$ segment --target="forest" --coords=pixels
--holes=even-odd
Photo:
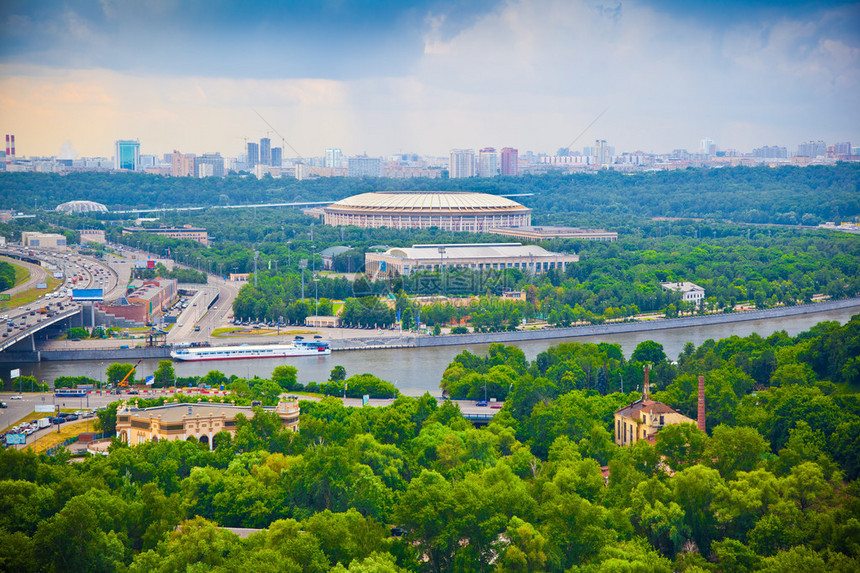
[[[516,328],[522,318],[544,320],[554,326],[622,320],[644,312],[663,313],[668,316],[697,312],[731,312],[737,302],[747,302],[760,308],[809,302],[814,293],[836,298],[860,295],[860,246],[855,237],[799,226],[858,217],[860,169],[855,163],[830,166],[703,169],[637,174],[606,172],[572,175],[552,174],[511,178],[402,181],[332,178],[309,181],[258,179],[233,175],[223,179],[168,178],[135,174],[76,173],[65,176],[11,173],[0,175],[0,194],[14,203],[24,189],[36,207],[63,199],[94,199],[115,207],[154,207],[195,204],[220,205],[266,201],[305,201],[340,197],[372,190],[462,190],[526,195],[517,199],[534,209],[534,223],[598,226],[619,232],[619,242],[611,244],[559,239],[541,244],[549,250],[579,254],[581,261],[562,274],[554,271],[534,278],[512,268],[501,273],[427,272],[377,283],[321,274],[323,249],[340,244],[351,248],[333,259],[333,270],[349,274],[363,270],[365,252],[418,243],[498,242],[494,235],[448,232],[435,228],[413,231],[327,227],[293,208],[216,209],[158,213],[161,224],[205,227],[213,238],[212,246],[142,234],[120,235],[120,213],[73,215],[44,211],[39,218],[0,225],[0,232],[14,241],[24,229],[104,227],[110,239],[200,270],[221,274],[254,272],[254,251],[259,252],[258,286],[245,285],[233,308],[239,318],[297,323],[320,310],[308,298],[347,301],[347,324],[389,326],[399,312],[407,328],[420,320],[427,324],[492,331]],[[467,304],[435,304],[425,308],[399,299],[396,311],[381,308],[371,297],[402,294],[413,296],[444,295],[479,298]],[[691,281],[705,288],[706,298],[698,308],[681,302],[680,295],[660,288],[666,282]],[[527,301],[506,304],[493,298],[506,290],[527,291]],[[203,275],[178,271],[181,279],[198,283]]]
[[[816,225],[821,222],[848,219],[860,215],[860,197],[857,192],[860,164],[840,163],[832,166],[739,167],[710,169],[691,169],[630,174],[604,170],[596,173],[528,175],[516,177],[448,179],[324,178],[304,181],[266,177],[262,179],[236,174],[223,178],[175,178],[144,174],[83,172],[66,174],[0,173],[0,205],[19,210],[49,210],[69,200],[89,200],[103,203],[113,210],[173,206],[211,206],[277,202],[308,202],[339,199],[358,193],[387,190],[446,191],[470,191],[497,194],[534,194],[519,198],[527,206],[547,214],[544,225],[566,219],[569,212],[589,213],[592,225],[611,215],[651,217],[706,218],[738,222]]]
[[[441,385],[452,395],[473,396],[482,389],[506,402],[487,427],[474,428],[451,401],[400,396],[388,407],[345,408],[339,399],[302,400],[299,432],[281,430],[278,418],[258,409],[252,418],[238,418],[235,436],[218,434],[213,451],[190,440],[126,446],[114,441],[110,454],[70,463],[67,452],[51,457],[18,450],[0,451],[0,569],[12,571],[344,571],[367,572],[519,571],[782,572],[789,570],[853,572],[860,568],[860,400],[860,315],[844,325],[827,321],[793,337],[783,332],[687,344],[679,357],[667,357],[659,344],[646,340],[627,358],[616,344],[561,344],[528,361],[518,348],[493,344],[485,357],[464,352],[449,365]],[[707,432],[691,424],[667,426],[654,441],[619,448],[613,441],[613,411],[640,398],[644,364],[652,364],[653,398],[695,418],[697,375],[706,378]],[[290,379],[291,371],[279,370],[271,376],[276,386]],[[244,539],[223,527],[260,529]],[[345,380],[345,372],[332,372],[333,383]]]

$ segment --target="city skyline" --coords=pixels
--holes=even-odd
[[[283,157],[319,155],[321,150],[338,146],[345,156],[382,156],[402,151],[444,157],[454,148],[510,147],[547,154],[568,146],[578,149],[603,139],[619,150],[664,153],[681,148],[695,151],[704,137],[714,141],[718,149],[746,151],[765,146],[786,146],[790,152],[806,140],[859,141],[860,117],[855,98],[860,83],[860,4],[837,2],[723,2],[718,6],[693,6],[673,0],[629,2],[610,6],[584,0],[524,0],[469,2],[430,0],[422,2],[343,2],[306,6],[300,3],[213,4],[171,3],[124,4],[79,2],[30,4],[9,2],[0,7],[0,128],[17,136],[19,156],[110,156],[117,139],[139,139],[142,153],[161,154],[177,148],[185,153],[221,152],[225,156],[239,155],[248,141],[270,138],[272,148],[287,146]]]

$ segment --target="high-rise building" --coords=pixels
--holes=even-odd
[[[281,147],[276,147],[271,149],[271,165],[278,168],[282,168],[283,160],[282,154],[283,150]]]
[[[139,171],[140,167],[139,141],[135,140],[117,140],[115,144],[114,169],[119,170]]]
[[[324,167],[333,168],[343,168],[343,159],[342,150],[339,148],[326,148],[325,153]]]
[[[838,142],[833,145],[834,154],[839,155],[851,155],[852,147],[850,142]]]
[[[707,157],[712,158],[716,156],[716,145],[714,141],[708,138],[703,138],[700,142],[700,148],[699,153]]]
[[[267,166],[272,165],[271,146],[271,141],[269,137],[260,139],[260,164]]]
[[[798,145],[798,149],[797,156],[804,157],[821,157],[825,156],[827,151],[825,141],[809,141]]]
[[[382,174],[382,163],[381,158],[362,156],[348,158],[348,177],[380,177]]]
[[[495,149],[491,147],[481,149],[479,152],[478,169],[478,177],[494,177],[499,175],[499,157]]]
[[[247,144],[247,165],[248,169],[252,171],[260,161],[259,145],[257,143],[249,142]]]
[[[784,159],[788,158],[788,152],[785,147],[777,146],[765,146],[753,149],[752,157],[771,159]]]
[[[449,170],[449,179],[458,178],[473,177],[476,175],[475,156],[474,150],[470,149],[452,149],[450,153]]]
[[[212,176],[217,177],[223,177],[225,172],[224,165],[224,158],[218,152],[214,153],[205,153],[196,159],[197,168],[197,176],[200,177]]]
[[[605,140],[596,140],[593,150],[594,163],[597,165],[608,165],[612,163],[614,151],[612,147],[608,145]]]
[[[197,175],[196,164],[196,157],[192,154],[183,154],[176,150],[175,149],[171,157],[171,176],[176,177],[193,177]]]
[[[518,149],[507,147],[501,150],[501,165],[500,174],[503,176],[518,176]]]

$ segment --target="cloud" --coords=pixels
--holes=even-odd
[[[846,140],[857,137],[860,124],[855,95],[860,87],[860,10],[857,5],[804,4],[780,11],[772,1],[721,10],[673,1],[521,0],[476,3],[437,0],[408,4],[384,1],[377,10],[356,2],[239,4],[230,2],[125,2],[114,0],[100,4],[70,1],[68,10],[55,13],[20,4],[0,10],[0,32],[49,24],[52,33],[44,48],[14,32],[0,39],[0,120],[45,154],[71,138],[82,155],[109,155],[114,138],[139,137],[143,153],[221,151],[230,156],[240,152],[246,138],[257,139],[270,130],[253,111],[257,110],[304,155],[320,155],[326,146],[341,146],[346,153],[385,154],[399,150],[444,155],[451,147],[511,146],[547,153],[566,145],[605,108],[610,110],[577,142],[577,148],[598,137],[621,150],[667,151],[679,147],[694,148],[701,137],[711,136],[721,148],[749,149],[766,144],[794,145],[804,139]]]

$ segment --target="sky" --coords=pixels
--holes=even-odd
[[[285,156],[322,156],[326,147],[340,147],[345,155],[411,153],[446,156],[451,148],[515,147],[524,151],[551,153],[564,146],[579,149],[602,138],[619,151],[669,152],[674,149],[696,150],[702,137],[714,140],[719,148],[747,152],[764,145],[782,145],[795,152],[798,143],[811,140],[860,142],[860,3],[786,0],[637,0],[394,0],[236,1],[214,0],[0,0],[0,131],[15,134],[18,156],[111,157],[115,139],[138,139],[143,154],[219,152],[235,158],[246,143],[270,135],[273,146],[288,144]]]

